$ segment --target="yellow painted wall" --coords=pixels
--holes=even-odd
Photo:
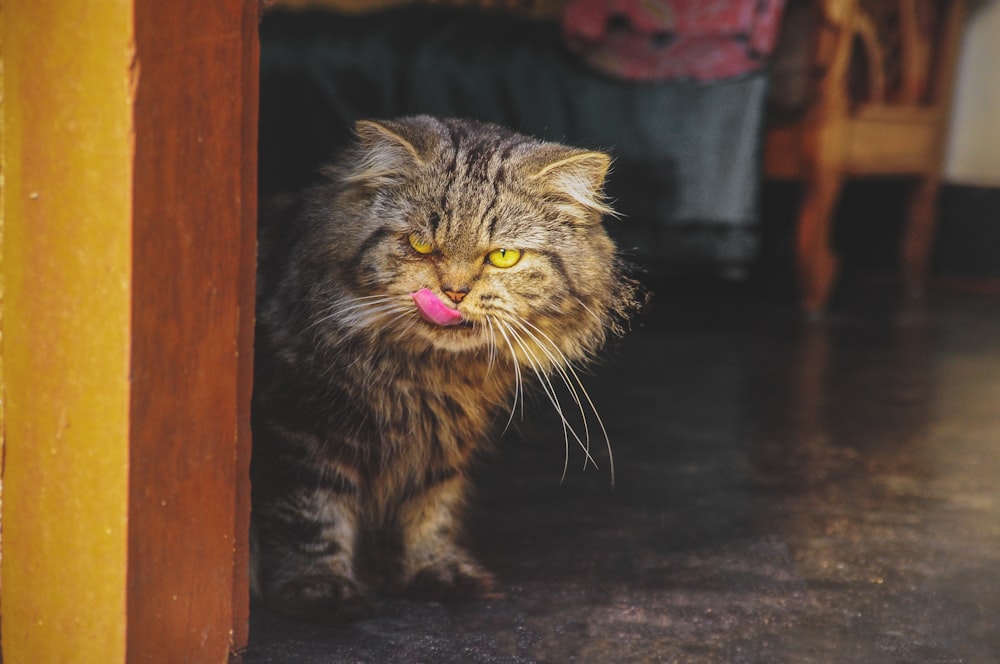
[[[63,662],[107,664],[124,661],[125,638],[127,523],[132,127],[131,74],[132,2],[128,0],[3,0],[0,6],[0,45],[3,70],[3,140],[2,355],[6,462],[3,472],[3,555],[0,563],[3,661],[9,664]]]

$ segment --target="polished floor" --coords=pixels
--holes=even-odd
[[[503,437],[498,455],[481,464],[481,489],[469,526],[471,547],[497,575],[505,598],[450,606],[385,600],[374,619],[334,628],[292,623],[254,606],[246,664],[353,662],[438,664],[448,662],[779,662],[802,663],[1000,662],[1000,297],[936,290],[922,300],[910,300],[888,284],[859,283],[841,290],[825,320],[805,321],[797,314],[790,294],[747,286],[706,287],[679,279],[661,283],[647,312],[586,381],[611,436],[616,479],[612,488],[607,455],[594,454],[601,468],[583,470],[583,454],[571,448],[565,481],[563,435],[544,402],[527,409],[523,423]]]

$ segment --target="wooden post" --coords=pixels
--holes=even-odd
[[[797,226],[796,257],[801,302],[804,311],[815,315],[824,309],[838,272],[838,261],[832,249],[831,227],[844,177],[844,148],[846,141],[848,104],[846,88],[842,85],[850,62],[851,39],[843,36],[852,33],[857,9],[855,0],[828,0],[820,4],[821,27],[814,60],[824,71],[816,89],[817,101],[812,104],[805,119],[802,137],[802,156],[804,195]]]
[[[933,143],[928,151],[924,172],[920,175],[910,194],[908,216],[901,252],[905,280],[912,294],[918,295],[922,293],[926,285],[938,211],[937,206],[952,103],[954,83],[962,33],[965,27],[966,9],[966,0],[951,0],[946,7],[937,47],[935,64],[931,71],[931,104],[938,111]]]
[[[257,0],[92,3],[85,0],[8,0],[0,6],[3,70],[3,190],[2,335],[4,464],[0,598],[3,658],[10,662],[223,662],[246,642],[249,404],[252,349],[256,143]]]

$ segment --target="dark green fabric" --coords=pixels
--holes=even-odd
[[[643,254],[671,259],[747,263],[757,252],[756,225],[762,115],[767,82],[765,74],[707,85],[688,82],[637,84],[608,78],[587,68],[562,47],[558,26],[475,12],[421,8],[359,16],[343,16],[326,12],[270,12],[262,21],[260,171],[261,192],[267,194],[302,186],[348,139],[354,120],[418,113],[467,117],[496,122],[541,138],[610,151],[616,158],[608,189],[628,219],[614,229]]]

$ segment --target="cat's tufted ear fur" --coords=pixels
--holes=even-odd
[[[547,144],[540,148],[533,161],[530,178],[544,186],[548,195],[563,199],[570,204],[599,215],[617,215],[606,199],[604,192],[605,179],[611,164],[611,158],[602,152],[576,150],[553,144]]]
[[[356,163],[344,179],[351,183],[366,183],[379,186],[388,184],[411,171],[415,167],[423,166],[422,152],[427,149],[425,137],[420,128],[392,121],[383,121],[361,120],[356,123],[355,130],[358,139],[359,157]]]

